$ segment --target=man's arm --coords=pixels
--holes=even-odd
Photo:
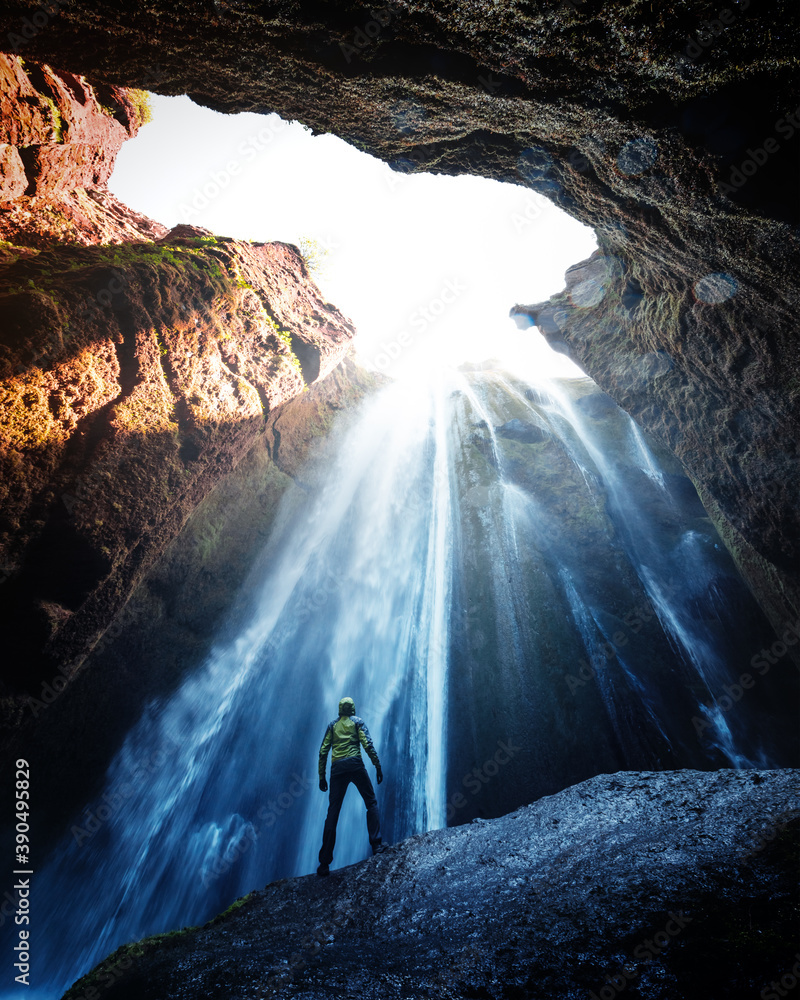
[[[370,760],[376,768],[376,776],[379,784],[382,782],[382,770],[379,758],[368,730],[362,719],[356,723],[359,739],[365,750]]]
[[[332,743],[332,725],[328,724],[319,752],[319,763],[318,767],[319,775],[320,788],[323,792],[327,790],[326,773],[327,759]]]

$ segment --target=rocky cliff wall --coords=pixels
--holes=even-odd
[[[286,5],[151,3],[122,12],[113,4],[72,2],[32,28],[36,0],[15,0],[0,18],[0,30],[13,46],[104,83],[145,86],[163,93],[185,93],[221,111],[273,111],[337,134],[405,171],[469,172],[528,186],[595,228],[611,267],[607,301],[589,295],[579,300],[581,333],[563,337],[591,376],[675,449],[704,496],[776,627],[797,618],[797,373],[793,339],[798,296],[797,171],[800,96],[795,43],[800,12],[789,0],[763,5],[741,0],[726,7],[699,0],[656,6],[634,0],[611,5],[592,0],[570,3],[474,5],[396,0],[378,9],[363,3]],[[634,388],[615,370],[634,371]]]
[[[544,304],[515,307],[512,314],[532,320],[556,349],[570,355],[641,425],[665,442],[686,469],[744,576],[780,636],[799,618],[798,543],[800,528],[796,523],[800,482],[800,448],[796,427],[800,395],[791,294],[769,294],[766,281],[760,289],[744,287],[739,268],[694,280],[694,274],[661,273],[660,282],[628,256],[602,250],[567,272],[567,289]]]
[[[729,767],[732,760],[697,731],[698,693],[712,682],[712,661],[724,665],[728,685],[753,668],[751,659],[774,642],[769,625],[742,579],[680,464],[658,440],[642,434],[653,463],[649,469],[632,439],[630,419],[588,379],[567,380],[552,389],[570,401],[586,451],[557,418],[547,394],[490,367],[466,376],[488,419],[477,419],[468,397],[461,397],[461,437],[454,488],[459,515],[452,529],[454,572],[448,672],[448,820],[453,824],[502,813],[598,773],[630,769]],[[795,720],[784,708],[798,702],[797,671],[784,659],[767,681],[725,717],[739,754],[778,767],[795,765]],[[498,738],[508,739],[518,750],[503,767],[503,781],[479,783],[472,779],[497,752]],[[647,585],[648,577],[659,581],[663,605]],[[706,671],[688,666],[701,648]]]
[[[248,244],[182,226],[170,232],[117,204],[104,186],[120,143],[136,132],[135,106],[124,90],[89,86],[83,79],[13,58],[0,64],[8,160],[22,163],[27,187],[7,185],[0,226],[8,237],[0,255],[0,566],[0,621],[7,635],[3,692],[8,718],[15,719],[23,692],[36,693],[43,681],[70,677],[153,563],[201,500],[247,454],[264,431],[266,418],[279,406],[327,376],[344,357],[354,332],[350,322],[320,296],[297,249],[283,244]],[[102,98],[117,109],[114,117],[99,104]]]
[[[48,667],[78,658],[122,604],[144,568],[179,528],[205,493],[249,451],[271,410],[326,374],[342,357],[354,330],[309,284],[302,259],[294,248],[279,244],[257,246],[174,233],[158,243],[48,251],[12,262],[0,275],[5,323],[2,399],[4,549],[8,595],[3,603],[3,621],[14,624],[14,680],[20,686],[41,680]],[[304,351],[305,366],[299,361],[294,346]],[[45,646],[45,661],[36,659]]]
[[[19,247],[45,247],[67,242],[88,245],[164,237],[168,229],[123,206],[106,188],[122,143],[135,136],[148,115],[144,92],[113,86],[92,86],[81,76],[23,60],[20,56],[0,54],[0,239]]]

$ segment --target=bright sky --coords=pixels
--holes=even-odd
[[[479,361],[526,347],[549,374],[577,375],[575,366],[550,350],[535,329],[518,331],[507,315],[512,304],[540,302],[564,287],[564,271],[596,250],[594,234],[530,189],[474,177],[403,175],[331,135],[314,136],[299,123],[285,123],[275,115],[222,115],[196,105],[187,98],[152,96],[153,121],[122,147],[110,187],[126,204],[169,226],[184,222],[204,227],[217,234],[261,242],[273,240],[295,243],[302,237],[314,238],[330,249],[324,272],[315,279],[326,296],[356,323],[361,361],[393,375],[429,366],[445,351],[450,362]]]

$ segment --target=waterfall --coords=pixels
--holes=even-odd
[[[597,390],[588,380],[548,380],[525,365],[524,334],[514,348],[522,360],[512,374],[498,365],[465,372],[451,370],[390,384],[368,400],[339,436],[323,482],[282,518],[258,570],[242,585],[247,617],[241,630],[221,638],[206,662],[171,697],[150,704],[107,771],[103,794],[75,823],[36,880],[37,907],[48,913],[49,945],[35,952],[35,979],[51,983],[53,997],[121,943],[209,919],[241,895],[276,878],[313,872],[328,799],[317,790],[317,750],[341,696],[352,696],[373,737],[387,776],[377,792],[384,839],[390,842],[470,816],[470,810],[501,810],[604,769],[734,765],[766,762],[752,731],[711,706],[731,672],[726,655],[738,640],[719,589],[721,555],[710,556],[700,528],[684,523],[664,472],[637,426],[611,404],[612,432],[583,413],[580,400]],[[333,869],[361,860],[369,854],[362,800],[350,789],[340,819]],[[479,799],[451,794],[473,765],[491,757],[500,738],[518,741],[503,780],[487,781]],[[700,744],[690,719],[705,711],[714,737]],[[641,634],[624,611],[645,606],[653,612]]]
[[[664,506],[674,508],[674,500],[659,465],[635,422],[619,409],[617,414],[628,430],[633,447],[626,448],[633,467],[638,466],[651,482],[637,482],[635,488],[620,472],[620,464],[604,449],[587,416],[576,406],[568,392],[557,380],[537,380],[545,398],[537,409],[529,403],[529,409],[548,414],[551,428],[581,469],[591,468],[610,503],[611,514],[622,537],[628,559],[635,570],[664,630],[691,680],[706,696],[696,709],[707,717],[713,730],[713,744],[733,767],[754,767],[767,765],[765,754],[757,749],[750,758],[740,748],[747,741],[743,731],[738,741],[731,730],[731,724],[716,703],[730,677],[715,637],[704,622],[709,616],[719,623],[727,617],[725,607],[715,589],[716,567],[700,543],[698,532],[685,526],[670,547],[659,543],[654,533],[652,518],[645,513],[644,495],[649,493]],[[698,615],[698,604],[707,606],[705,615]],[[569,603],[576,608],[574,591]],[[715,704],[710,708],[703,707],[708,700]],[[591,492],[597,488],[587,480]],[[634,684],[640,683],[627,671]],[[576,609],[577,619],[584,613]]]

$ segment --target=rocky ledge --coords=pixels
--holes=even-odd
[[[84,77],[23,60],[20,56],[0,54],[0,240],[18,246],[42,248],[66,242],[88,245],[160,238],[167,234],[167,228],[122,205],[106,188],[122,143],[135,136],[149,115],[146,95],[141,91],[106,85],[92,86]]]
[[[121,948],[69,990],[63,1000],[202,1000],[266,997],[358,997],[362,1000],[401,998],[529,998],[539,1000],[611,1000],[618,995],[643,1000],[730,1000],[782,997],[798,980],[796,879],[800,826],[798,771],[676,771],[603,774],[497,819],[415,836],[382,855],[319,878],[314,875],[283,880],[249,894],[207,925],[149,939]]]

